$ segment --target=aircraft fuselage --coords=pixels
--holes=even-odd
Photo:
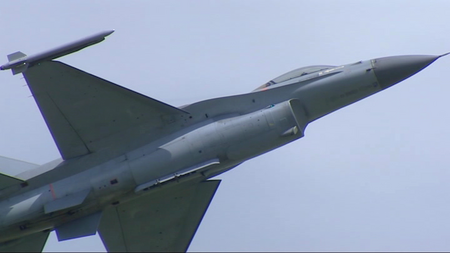
[[[180,130],[131,151],[118,155],[113,159],[90,159],[89,157],[102,156],[101,152],[56,163],[46,169],[49,173],[55,168],[63,171],[65,167],[78,167],[75,172],[52,181],[50,177],[20,189],[0,202],[0,243],[4,242],[47,229],[51,230],[70,221],[96,213],[108,207],[123,203],[146,194],[150,194],[174,187],[183,187],[213,177],[234,167],[245,161],[303,137],[306,126],[311,122],[321,117],[380,91],[394,84],[390,81],[380,82],[377,70],[386,67],[377,65],[376,59],[331,68],[300,76],[243,96],[239,105],[217,105],[223,109],[212,108],[216,100],[202,101],[182,108],[192,114],[192,121]],[[417,72],[438,58],[429,56],[415,59],[414,64],[421,67],[402,74],[402,80]],[[381,58],[379,62],[383,62],[385,58]],[[93,160],[101,162],[89,162]]]

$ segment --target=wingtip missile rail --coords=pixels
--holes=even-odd
[[[28,68],[40,62],[52,60],[60,57],[80,50],[84,48],[98,43],[104,40],[108,36],[114,32],[114,30],[107,30],[75,41],[40,53],[34,55],[28,56],[20,52],[16,52],[8,55],[9,62],[5,64],[0,66],[0,70],[6,70],[11,69],[13,74],[18,74],[24,72]]]

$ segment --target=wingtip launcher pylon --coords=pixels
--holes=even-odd
[[[11,69],[13,74],[15,75],[23,72],[31,66],[40,62],[52,60],[60,57],[80,50],[84,48],[98,43],[104,40],[108,36],[114,32],[114,30],[107,30],[102,32],[101,32],[75,41],[52,49],[34,55],[28,56],[21,52],[16,52],[8,55],[9,62],[5,64],[0,66],[0,70],[6,70]]]

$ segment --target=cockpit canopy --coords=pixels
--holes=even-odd
[[[296,69],[286,73],[278,77],[255,89],[255,91],[261,90],[270,86],[284,82],[298,77],[305,76],[309,74],[317,72],[336,67],[337,66],[323,65],[315,65],[313,66],[309,66]]]

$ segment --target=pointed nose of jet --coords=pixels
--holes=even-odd
[[[374,71],[378,81],[381,88],[384,89],[393,85],[415,74],[423,69],[432,63],[439,58],[444,55],[439,56],[423,55],[408,55],[404,56],[396,56],[373,59],[373,63]]]

